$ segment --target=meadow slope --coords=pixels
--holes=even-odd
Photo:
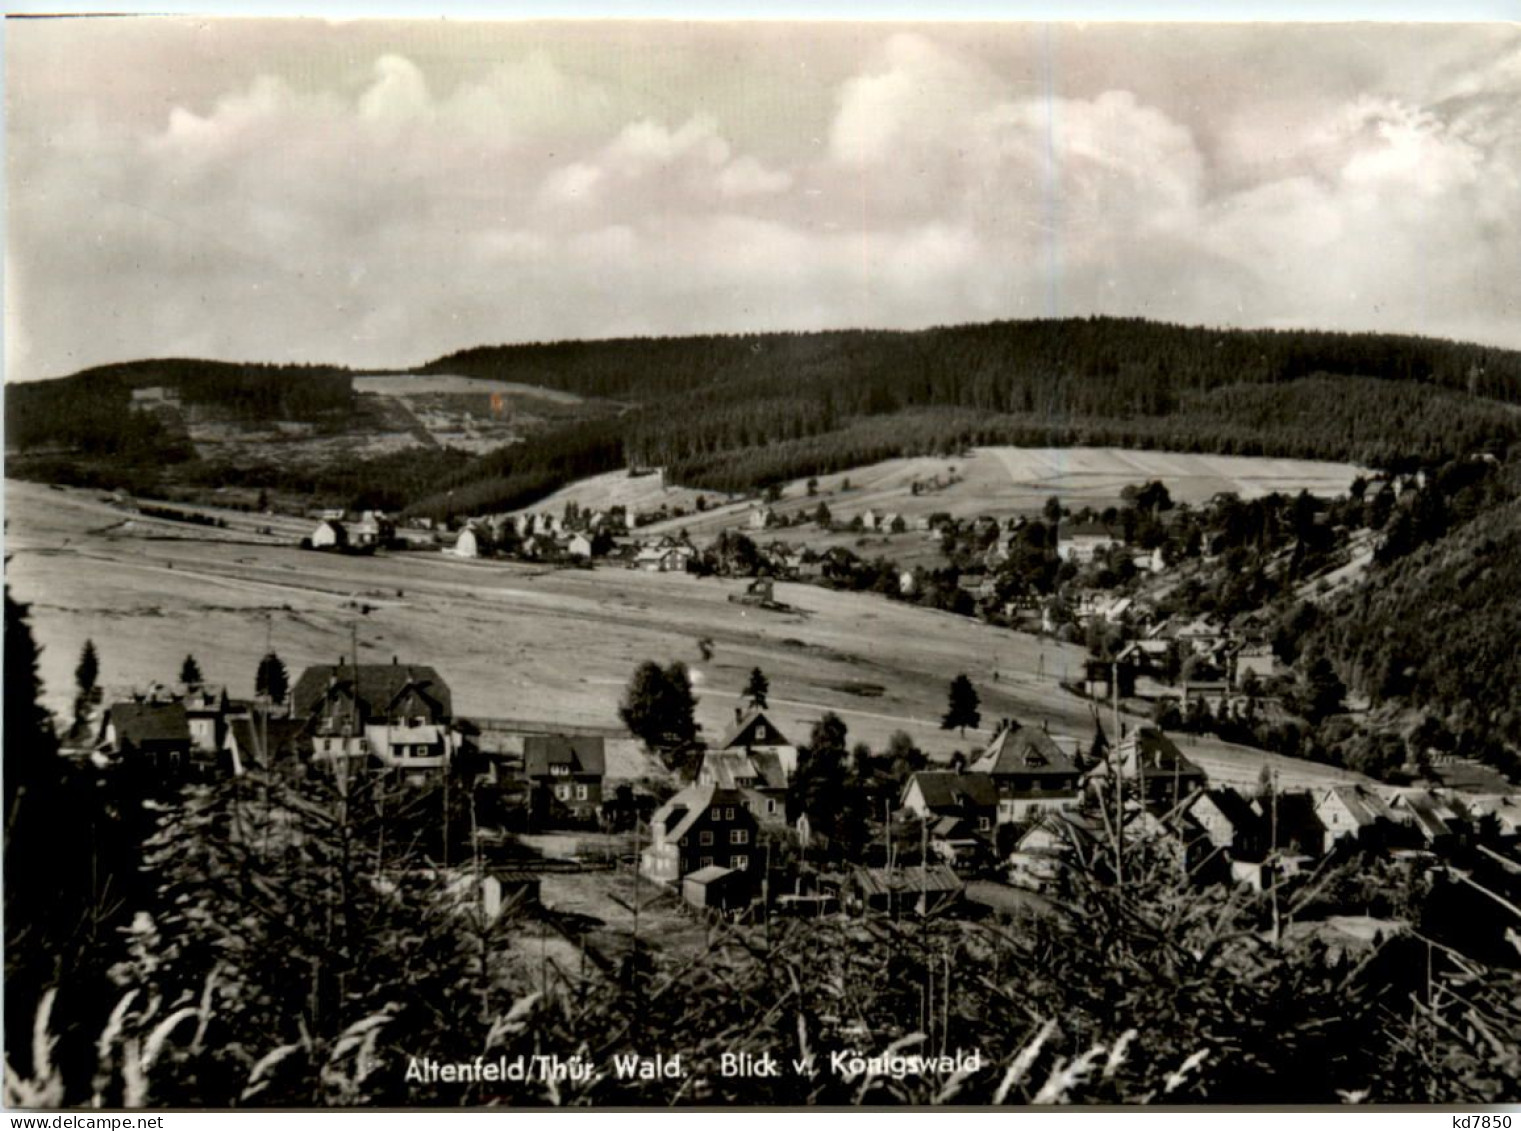
[[[356,637],[362,661],[431,663],[451,682],[458,713],[617,727],[617,704],[632,668],[644,659],[687,662],[698,682],[699,720],[710,739],[724,732],[752,666],[768,673],[776,722],[800,740],[825,709],[840,713],[852,739],[880,747],[900,728],[938,758],[988,740],[991,725],[1004,715],[1087,740],[1093,732],[1090,705],[1056,686],[1081,661],[1082,649],[877,597],[783,583],[776,596],[797,611],[777,614],[728,602],[744,582],[602,568],[590,572],[457,560],[434,550],[353,559],[306,552],[253,535],[254,516],[229,514],[227,532],[171,523],[134,522],[95,493],[7,482],[9,581],[17,598],[30,604],[48,707],[61,714],[70,708],[73,669],[85,638],[93,638],[100,652],[102,684],[114,691],[174,677],[185,654],[195,653],[208,679],[226,683],[234,695],[250,695],[258,658],[272,645],[296,675],[305,664],[337,661]],[[1264,760],[1280,765],[1285,784],[1356,776],[1202,738],[1184,746],[1215,778],[1251,784]],[[938,728],[949,679],[966,671],[982,693],[984,730],[962,736]],[[712,640],[712,659],[703,661],[698,641]]]

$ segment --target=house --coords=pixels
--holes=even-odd
[[[1266,644],[1248,644],[1238,649],[1231,660],[1231,674],[1233,685],[1238,688],[1247,680],[1249,675],[1254,676],[1259,683],[1275,678],[1281,674],[1280,666],[1270,646]]]
[[[387,546],[395,537],[395,523],[381,511],[364,511],[358,520],[352,524],[349,530],[350,543],[353,548],[371,550]]]
[[[876,531],[882,528],[882,517],[878,512],[873,509],[868,509],[861,514],[861,525],[863,530],[870,531]]]
[[[176,775],[189,769],[192,743],[188,719],[183,702],[144,700],[112,704],[105,712],[96,751],[105,758],[120,764],[149,771],[156,775]]]
[[[691,905],[700,908],[727,911],[737,910],[749,905],[752,899],[754,885],[751,873],[745,870],[711,865],[681,877],[682,898]]]
[[[349,547],[349,535],[346,527],[340,520],[326,517],[318,526],[310,537],[310,544],[313,550],[341,550]]]
[[[778,754],[760,750],[751,751],[737,750],[706,750],[699,767],[695,783],[739,791],[759,823],[785,825],[788,775]]]
[[[523,774],[532,787],[532,806],[535,828],[548,823],[595,824],[601,806],[605,771],[605,746],[602,737],[554,735],[528,735],[523,740]]]
[[[1306,791],[1299,790],[1273,793],[1252,802],[1252,808],[1262,817],[1266,841],[1274,851],[1313,857],[1321,856],[1327,848],[1327,830],[1318,813],[1315,796]]]
[[[1131,664],[1138,674],[1159,675],[1166,670],[1170,642],[1164,639],[1141,639],[1126,643],[1115,656],[1118,661]]]
[[[736,707],[734,723],[717,748],[726,751],[743,751],[750,754],[767,753],[775,755],[788,782],[797,768],[798,750],[775,725],[762,708],[752,708],[746,712]]]
[[[1430,789],[1394,790],[1386,795],[1389,813],[1393,820],[1413,833],[1425,847],[1438,852],[1445,852],[1457,846],[1466,839],[1467,829],[1464,821],[1442,796]]]
[[[1201,617],[1183,623],[1169,626],[1165,631],[1170,638],[1177,640],[1185,649],[1196,655],[1210,655],[1218,651],[1226,639],[1225,629],[1210,622],[1207,618]]]
[[[751,529],[760,530],[768,529],[777,523],[777,517],[774,511],[768,506],[753,507],[748,516],[748,525]]]
[[[1124,823],[1124,841],[1130,844],[1144,844],[1174,863],[1186,875],[1206,879],[1204,869],[1207,863],[1214,863],[1208,874],[1216,878],[1225,878],[1230,873],[1206,831],[1187,811],[1154,803],[1136,807],[1127,813]]]
[[[472,525],[467,525],[459,534],[451,551],[456,557],[471,559],[482,557],[485,547],[485,540],[483,534]]]
[[[1161,573],[1166,567],[1165,556],[1162,548],[1160,546],[1148,552],[1140,552],[1132,555],[1132,564],[1138,572]]]
[[[1462,807],[1474,827],[1475,834],[1482,840],[1488,835],[1489,839],[1506,843],[1515,843],[1521,836],[1521,801],[1516,796],[1504,794],[1466,795],[1461,800]]]
[[[571,536],[564,544],[564,550],[569,556],[588,560],[593,556],[592,541],[584,534],[578,533]]]
[[[175,696],[183,703],[191,738],[192,749],[198,753],[215,755],[220,751],[225,735],[231,702],[224,687],[208,684],[182,685],[176,689]]]
[[[690,873],[715,865],[743,872],[759,867],[761,858],[757,850],[758,825],[739,791],[711,785],[692,785],[671,798],[655,812],[650,821],[652,843],[641,853],[640,872],[651,880],[673,884]]]
[[[1057,538],[1057,555],[1063,562],[1070,561],[1080,564],[1092,562],[1094,558],[1112,548],[1123,544],[1123,537],[1119,531],[1103,523],[1070,523],[1059,526]]]
[[[1018,840],[1007,862],[1007,879],[1011,885],[1037,891],[1047,890],[1056,885],[1067,867],[1093,860],[1106,837],[1102,825],[1093,818],[1079,812],[1048,810],[1038,814],[1037,818]]]
[[[1185,678],[1182,683],[1182,707],[1186,715],[1193,703],[1198,703],[1202,709],[1215,716],[1219,716],[1223,705],[1228,708],[1232,699],[1230,682],[1223,680]]]
[[[1111,790],[1116,763],[1128,790],[1139,796],[1143,802],[1176,805],[1193,793],[1206,787],[1206,774],[1185,757],[1174,742],[1155,726],[1141,726],[1121,740],[1113,757],[1103,759],[1089,770],[1088,786],[1104,796]]]
[[[315,760],[337,766],[355,763],[401,772],[414,782],[447,765],[457,746],[457,737],[452,726],[452,695],[447,685],[431,666],[403,665],[393,659],[392,664],[361,664],[315,665],[303,671],[292,693],[293,715],[306,721]]]
[[[642,547],[638,552],[634,560],[634,567],[652,572],[685,572],[696,554],[695,548],[686,543],[663,540],[659,543]]]
[[[1234,860],[1259,860],[1267,847],[1268,832],[1262,817],[1241,794],[1228,786],[1200,791],[1187,811],[1189,816],[1201,827],[1213,846]]]
[[[918,867],[882,868],[855,867],[850,878],[851,896],[857,908],[865,913],[883,913],[893,915],[907,913],[922,917],[940,915],[952,910],[964,898],[965,884],[952,869],[944,865],[923,865]]]
[[[310,742],[305,733],[304,720],[270,715],[261,710],[255,714],[237,716],[229,719],[221,747],[219,763],[224,774],[239,776],[251,769],[267,769],[305,764],[310,754]]]
[[[1022,822],[1046,810],[1075,808],[1078,802],[1081,772],[1073,759],[1044,731],[1010,722],[967,767],[973,774],[986,774],[994,783],[998,799],[995,824]]]
[[[984,835],[991,834],[998,811],[999,796],[997,787],[989,774],[977,772],[920,771],[911,774],[904,788],[899,807],[928,822],[935,823],[942,819],[965,823],[971,830]]]
[[[1328,788],[1316,796],[1314,805],[1316,814],[1326,831],[1327,850],[1345,840],[1364,847],[1376,847],[1386,843],[1395,819],[1384,800],[1371,790],[1356,784],[1339,784]]]

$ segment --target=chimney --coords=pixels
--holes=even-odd
[[[737,725],[743,718],[743,710],[741,706],[736,706],[734,709],[735,721]]]
[[[393,666],[399,666],[399,656],[393,655],[392,662]]]

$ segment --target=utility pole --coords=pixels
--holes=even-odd
[[[1122,892],[1124,883],[1123,844],[1124,801],[1123,794],[1123,761],[1121,751],[1123,732],[1120,713],[1119,698],[1118,661],[1113,661],[1111,689],[1115,732],[1114,762],[1116,819],[1114,832],[1115,838],[1116,888]],[[1136,755],[1138,786],[1141,782],[1142,769],[1139,748],[1137,744]]]

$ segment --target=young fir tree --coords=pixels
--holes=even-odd
[[[950,683],[948,695],[948,709],[942,720],[941,727],[946,730],[958,729],[964,738],[966,727],[975,729],[980,725],[979,697],[966,673],[961,673]]]
[[[196,658],[191,654],[187,654],[182,664],[179,675],[180,682],[188,686],[198,685],[204,682],[204,678]]]
[[[287,669],[277,654],[271,651],[261,659],[256,675],[255,689],[257,695],[268,697],[272,703],[279,704],[284,702],[289,691],[289,678]]]
[[[749,699],[753,707],[764,710],[768,705],[767,698],[770,682],[759,667],[754,667],[751,672],[743,694]]]

